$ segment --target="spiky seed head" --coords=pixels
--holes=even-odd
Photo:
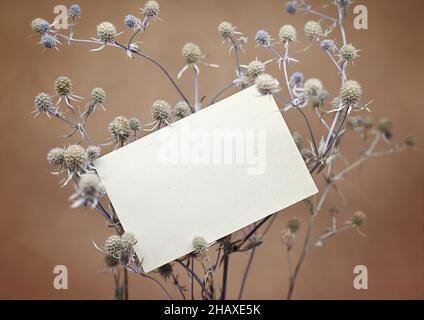
[[[303,140],[303,136],[298,132],[294,132],[292,136],[295,143],[298,149],[301,150],[302,148]]]
[[[97,25],[97,38],[106,43],[110,43],[113,42],[117,34],[117,31],[115,27],[111,22],[105,21]]]
[[[279,31],[279,40],[283,43],[292,42],[296,40],[296,29],[291,25],[285,25],[281,27]]]
[[[305,24],[304,29],[304,31],[306,36],[308,40],[317,40],[322,37],[324,33],[322,28],[319,22],[315,21],[309,21]]]
[[[266,68],[264,63],[261,61],[257,59],[255,59],[248,64],[247,69],[247,75],[253,78],[257,78],[260,75],[264,73]]]
[[[324,87],[320,79],[312,78],[305,81],[304,85],[304,89],[305,93],[308,97],[317,97]]]
[[[99,104],[103,104],[105,101],[106,97],[106,93],[102,88],[98,87],[95,87],[91,92],[91,97],[92,101]]]
[[[295,217],[292,217],[287,223],[287,227],[292,234],[294,234],[300,229],[301,225],[301,221],[299,218]]]
[[[78,183],[78,191],[82,194],[89,197],[95,197],[98,195],[98,191],[100,187],[100,182],[99,177],[95,174],[89,173],[85,173],[87,174],[82,174]]]
[[[276,93],[279,91],[279,83],[277,79],[268,74],[262,74],[257,77],[255,82],[258,92],[262,95],[268,95]]]
[[[292,86],[296,85],[300,85],[304,80],[304,76],[303,73],[299,72],[294,72],[296,73],[293,73],[290,79],[290,84],[291,82]]]
[[[160,11],[160,7],[158,3],[158,2],[152,0],[147,2],[146,2],[143,9],[142,10],[143,14],[147,17],[154,17],[158,15]]]
[[[172,275],[173,271],[173,267],[171,263],[166,263],[168,264],[163,265],[157,269],[157,270],[160,275],[164,280],[168,280],[171,275]]]
[[[329,98],[330,95],[329,92],[323,89],[317,93],[319,94],[315,96],[310,96],[310,101],[313,107],[314,107],[318,108],[322,106],[325,100]]]
[[[65,96],[69,95],[72,91],[72,83],[70,79],[68,77],[64,76],[59,76],[55,81],[54,85],[54,89],[57,94],[61,96]]]
[[[364,126],[366,129],[370,129],[374,127],[375,123],[375,119],[374,118],[370,116],[366,116],[364,120]]]
[[[347,45],[343,45],[340,49],[340,56],[344,61],[349,62],[353,61],[354,60],[358,57],[358,50],[351,44],[345,44]]]
[[[379,120],[378,125],[378,130],[382,131],[381,132],[386,134],[391,133],[393,127],[393,123],[388,119],[387,118],[383,118]]]
[[[332,50],[335,46],[335,44],[333,40],[325,39],[326,40],[322,40],[320,43],[321,48],[326,51]]]
[[[130,135],[131,131],[129,127],[129,122],[127,118],[123,116],[119,116],[110,122],[108,127],[109,131],[116,140],[125,141]]]
[[[129,126],[130,130],[135,131],[137,131],[141,129],[141,124],[139,120],[135,117],[133,117],[129,119]]]
[[[341,89],[340,94],[341,99],[344,104],[345,105],[349,106],[353,106],[357,105],[360,101],[362,97],[362,93],[363,93],[361,85],[356,81],[354,80],[350,80],[345,82]]]
[[[43,34],[48,31],[49,31],[50,27],[50,25],[48,21],[44,19],[40,18],[35,18],[31,23],[31,27],[33,31],[39,33],[39,34]]]
[[[109,254],[106,254],[104,258],[105,264],[109,268],[117,266],[119,263],[119,259],[118,259],[113,256]]]
[[[47,49],[51,49],[56,47],[58,42],[57,41],[55,37],[46,33],[45,32],[41,38],[40,42],[43,47]]]
[[[244,76],[241,76],[236,79],[236,84],[239,88],[243,89],[248,88],[251,84],[251,82],[248,77]]]
[[[56,167],[62,166],[64,163],[64,152],[65,152],[63,148],[54,148],[50,150],[47,155],[47,160],[49,163],[50,164]]]
[[[295,14],[297,10],[297,2],[295,1],[290,1],[286,3],[285,7],[285,11],[290,14]]]
[[[255,39],[258,45],[265,46],[269,46],[271,43],[272,38],[271,37],[267,31],[263,30],[260,30],[256,32]]]
[[[417,137],[413,135],[408,135],[405,139],[405,145],[409,147],[412,147],[416,146],[417,142]]]
[[[366,215],[365,213],[361,211],[356,211],[352,216],[352,217],[351,221],[354,226],[359,227],[366,221]]]
[[[225,39],[229,38],[233,36],[235,31],[235,27],[229,22],[226,21],[222,22],[221,22],[218,27],[218,33]]]
[[[130,14],[125,16],[124,21],[125,25],[130,28],[134,28],[139,25],[140,25],[141,22],[139,18],[138,18],[133,15]]]
[[[45,93],[42,92],[42,93],[37,94],[35,98],[34,97],[34,102],[35,110],[38,112],[45,112],[49,111],[52,107],[52,100],[49,94]]]
[[[121,236],[121,240],[124,246],[128,248],[134,246],[137,242],[137,240],[134,234],[127,232],[126,232]]]
[[[85,166],[87,162],[87,155],[85,149],[81,146],[76,144],[68,146],[65,150],[64,155],[64,159],[65,167],[70,171],[75,171]]]
[[[352,2],[352,0],[336,0],[336,2],[339,6],[343,8],[347,8]]]
[[[119,235],[110,235],[105,242],[105,245],[104,245],[106,253],[111,256],[116,258],[120,256],[120,254],[125,248]]]
[[[86,148],[87,158],[90,163],[94,162],[94,161],[100,157],[101,153],[101,149],[99,146],[91,145]]]
[[[190,115],[191,111],[189,105],[184,101],[179,101],[175,106],[175,115],[178,117],[183,118],[189,115]]]
[[[152,105],[152,115],[154,119],[163,122],[168,121],[169,123],[171,116],[171,108],[167,101],[161,100],[156,100]]]
[[[78,4],[74,4],[70,6],[68,10],[68,14],[70,18],[74,19],[79,17],[81,13],[81,9],[79,5]]]
[[[195,253],[197,253],[197,254],[205,252],[207,250],[207,246],[208,244],[204,237],[199,236],[195,236],[192,242],[192,247]]]
[[[202,56],[202,52],[199,46],[193,43],[186,43],[183,47],[181,51],[181,53],[186,62],[186,63],[190,64],[193,63],[197,63],[201,60]]]

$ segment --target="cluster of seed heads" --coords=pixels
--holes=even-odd
[[[354,60],[358,57],[358,50],[351,44],[345,44],[347,45],[343,45],[340,49],[339,52],[341,59],[342,59],[347,62],[350,62]]]
[[[86,151],[81,145],[75,144],[67,147],[64,152],[64,164],[65,168],[72,172],[74,171],[78,171],[86,166],[88,158],[87,155]]]
[[[190,115],[191,111],[189,105],[184,101],[178,101],[174,108],[175,112],[175,115],[179,118],[183,118],[189,115]]]
[[[152,115],[155,120],[162,122],[169,122],[171,119],[171,108],[168,102],[167,102],[163,100],[156,100],[152,105]]]
[[[265,63],[257,59],[255,59],[248,64],[247,69],[247,75],[255,79],[256,78],[260,75],[264,73],[265,73],[266,70]]]
[[[307,38],[308,39],[311,41],[313,40],[317,40],[323,36],[324,34],[323,30],[319,22],[315,21],[307,21],[304,27],[304,31]]]
[[[137,118],[133,117],[128,120],[128,124],[131,131],[135,132],[140,130],[141,129],[141,125],[140,121]]]
[[[72,91],[72,83],[70,79],[68,77],[64,76],[61,76],[57,78],[54,83],[54,89],[57,95],[58,94],[60,96],[65,96],[69,95]]]
[[[232,37],[234,35],[235,27],[229,22],[223,21],[225,22],[221,22],[218,27],[218,32],[224,39],[228,39]]]
[[[362,94],[362,88],[360,84],[356,81],[352,80],[350,80],[345,82],[345,83],[342,87],[340,93],[340,97],[344,105],[349,106],[356,106],[359,102],[361,100]]]
[[[199,46],[193,43],[186,43],[183,47],[181,51],[181,53],[187,64],[197,63],[201,60],[202,56],[202,52]]]
[[[104,21],[97,25],[97,38],[103,42],[105,43],[109,43],[113,42],[117,34],[117,30],[113,24],[107,21]]]
[[[91,100],[96,103],[101,104],[103,104],[105,101],[106,97],[106,93],[102,88],[96,87],[91,92]]]
[[[137,243],[137,241],[134,235],[130,233],[125,233],[121,236],[117,235],[113,235],[109,236],[105,242],[104,249],[105,247],[106,254],[110,256],[116,258],[114,259],[120,258],[122,252],[125,251],[129,250],[131,247]]]
[[[50,95],[46,93],[40,93],[38,94],[37,94],[34,100],[34,102],[35,110],[38,112],[47,112],[52,109],[53,103]]]
[[[207,246],[208,244],[204,237],[199,236],[195,236],[192,242],[192,247],[194,252],[198,254],[205,252],[207,250]]]
[[[280,88],[278,80],[268,74],[262,74],[257,77],[255,82],[258,92],[262,95],[270,95],[278,92]]]
[[[281,27],[279,31],[279,39],[282,43],[286,43],[296,41],[296,29],[291,25],[285,25]]]
[[[129,122],[127,118],[123,116],[119,116],[115,118],[110,122],[108,127],[109,131],[115,139],[120,141],[124,141],[128,139],[131,133],[131,128],[130,130]]]

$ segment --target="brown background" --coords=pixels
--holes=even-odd
[[[73,80],[76,94],[87,96],[94,86],[102,86],[108,92],[107,112],[98,112],[89,127],[93,137],[101,143],[107,138],[106,124],[116,115],[137,116],[145,123],[150,122],[149,107],[152,101],[160,98],[175,103],[178,97],[162,74],[152,65],[143,60],[129,61],[121,51],[110,49],[91,54],[87,45],[62,46],[60,52],[43,52],[29,28],[30,21],[39,15],[52,21],[54,4],[72,4],[68,1],[27,1],[0,1],[0,31],[2,40],[0,93],[1,111],[1,167],[0,298],[51,299],[107,299],[112,297],[112,276],[103,271],[102,257],[91,245],[92,239],[101,244],[109,233],[103,221],[94,211],[81,209],[70,211],[67,199],[72,188],[59,189],[57,177],[51,176],[44,156],[51,147],[68,143],[56,137],[66,131],[61,124],[41,116],[34,120],[31,115],[33,98],[40,91],[52,92],[52,83],[58,75],[67,75]],[[366,239],[351,231],[333,238],[325,247],[311,251],[301,272],[294,297],[300,299],[349,299],[424,298],[423,260],[423,154],[419,151],[371,160],[353,173],[341,185],[349,205],[342,208],[341,219],[346,221],[354,210],[361,209],[368,213],[369,219],[364,229]],[[387,116],[395,121],[396,137],[401,140],[409,133],[415,133],[422,142],[424,109],[422,95],[424,87],[422,28],[423,2],[419,0],[397,1],[362,1],[369,8],[369,30],[357,31],[352,29],[352,19],[348,21],[348,37],[363,52],[349,75],[363,84],[366,99],[374,99],[373,112],[376,117]],[[210,0],[206,1],[190,0],[179,1],[161,0],[161,22],[153,23],[143,38],[142,50],[160,60],[175,76],[183,64],[179,50],[186,41],[198,43],[207,55],[206,62],[221,64],[221,69],[201,68],[201,93],[210,97],[234,77],[234,62],[215,30],[220,21],[229,20],[252,40],[257,29],[265,28],[275,35],[282,24],[291,23],[300,31],[307,18],[303,15],[289,16],[283,11],[284,1]],[[281,229],[289,217],[297,215],[307,221],[304,204],[298,204],[282,213],[257,254],[246,291],[245,298],[278,299],[285,297],[287,286],[287,267],[281,239]],[[108,19],[124,31],[122,20],[127,13],[136,14],[141,1],[86,1],[80,1],[84,15],[75,32],[82,37],[94,36],[96,23]],[[333,93],[338,89],[334,69],[320,49],[314,48],[305,53],[294,53],[301,62],[298,68],[308,77],[319,76]],[[163,298],[158,288],[140,277],[131,275],[131,298],[147,299]],[[246,257],[240,254],[232,260],[229,297],[235,298]],[[354,265],[365,264],[369,270],[369,291],[355,291],[352,285]],[[53,266],[65,264],[69,270],[69,290],[57,291],[53,289]],[[270,55],[251,41],[242,60],[247,63],[256,56],[266,60]],[[304,132],[304,124],[296,113],[285,115],[290,128]],[[346,156],[353,156],[361,144],[355,138],[345,142]],[[192,77],[187,73],[180,82],[183,89],[192,96]],[[327,212],[323,210],[323,215],[314,233],[324,230],[329,221]],[[333,193],[327,209],[339,199]],[[307,46],[304,42],[296,44],[294,52]],[[127,40],[128,32],[120,37]],[[274,67],[273,74],[280,76]]]

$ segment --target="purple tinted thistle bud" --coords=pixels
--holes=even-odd
[[[79,5],[78,4],[74,4],[70,6],[68,10],[69,18],[70,16],[73,20],[74,19],[80,16],[81,12],[81,9]]]
[[[132,15],[128,15],[124,17],[124,22],[127,27],[132,28],[136,27],[138,25],[139,19],[136,17]]]
[[[286,3],[285,7],[285,11],[290,14],[295,14],[297,10],[297,3],[294,1],[290,1]]]
[[[271,38],[268,32],[264,30],[258,30],[256,34],[255,39],[257,43],[258,44],[264,46],[269,46],[271,42]]]
[[[44,19],[40,18],[35,18],[31,23],[32,30],[38,33],[43,34],[49,30],[50,28],[49,22]]]
[[[42,37],[40,42],[43,47],[47,49],[51,49],[56,47],[57,43],[57,41],[55,37],[48,34],[44,34]]]
[[[324,40],[322,40],[320,44],[321,48],[326,51],[331,50],[333,47],[334,49],[334,41],[326,39]]]
[[[292,84],[295,85],[299,85],[304,81],[304,77],[303,73],[299,72],[295,72],[291,77],[291,79],[290,79]]]

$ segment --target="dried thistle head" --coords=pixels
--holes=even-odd
[[[287,223],[287,227],[291,234],[294,234],[300,229],[301,225],[301,220],[299,218],[295,217],[292,217]]]
[[[383,118],[379,120],[378,125],[378,130],[385,134],[389,134],[391,133],[393,128],[393,124],[390,120],[386,118]]]
[[[237,78],[235,83],[239,88],[243,89],[248,88],[251,84],[251,82],[248,77],[247,77],[243,75]]]
[[[38,112],[47,112],[51,110],[53,105],[51,97],[49,94],[45,93],[42,92],[42,93],[37,94],[35,98],[34,99],[34,103],[35,111]]]
[[[341,47],[339,51],[339,55],[342,60],[347,62],[351,62],[355,60],[359,55],[358,54],[359,50],[358,50],[351,44],[346,44]]]
[[[117,34],[117,31],[115,27],[111,22],[105,21],[97,25],[97,38],[105,43],[109,43],[113,42]]]
[[[203,253],[207,250],[207,246],[208,244],[204,237],[199,236],[195,236],[192,242],[192,247],[195,253],[198,254]]]
[[[255,79],[256,78],[260,75],[264,73],[266,68],[265,65],[265,63],[257,59],[255,59],[250,62],[247,67],[247,75]]]
[[[129,248],[133,246],[137,243],[137,240],[134,234],[127,232],[126,232],[121,236],[121,240],[124,246],[124,247]]]
[[[124,23],[127,27],[132,28],[134,28],[140,25],[141,23],[140,19],[136,17],[135,16],[130,14],[131,15],[126,15],[124,19]]]
[[[141,124],[139,120],[135,117],[133,117],[129,119],[129,127],[131,131],[136,132],[134,131],[139,131],[141,128]]]
[[[171,275],[172,275],[173,271],[173,267],[171,263],[166,263],[168,264],[163,265],[157,269],[157,270],[160,275],[164,280],[168,280]]]
[[[349,80],[345,82],[345,83],[342,87],[340,93],[340,97],[344,105],[349,106],[353,106],[357,105],[360,101],[362,97],[362,88],[360,84],[357,81],[353,80]]]
[[[258,92],[262,95],[270,95],[278,92],[280,88],[279,87],[279,83],[277,79],[268,74],[262,74],[257,77],[255,82]]]
[[[50,164],[56,167],[58,167],[63,166],[65,159],[64,161],[64,156],[65,150],[62,148],[54,148],[50,150],[47,155],[47,160],[49,163]]]
[[[78,192],[83,196],[91,199],[96,197],[100,188],[100,182],[99,177],[95,174],[89,173],[85,173],[87,174],[82,174],[78,183]]]
[[[366,220],[366,215],[365,213],[361,211],[356,211],[352,216],[351,221],[353,226],[359,227],[363,225],[363,224]]]
[[[199,46],[193,43],[186,43],[183,47],[181,51],[181,53],[187,64],[198,63],[202,58],[202,52]]]
[[[366,116],[364,120],[364,127],[367,129],[371,129],[373,128],[375,124],[375,120],[374,118],[370,116]]]
[[[105,242],[105,245],[104,245],[106,253],[107,254],[115,258],[119,258],[120,254],[125,248],[119,235],[110,235]]]
[[[309,97],[311,97],[318,96],[321,91],[322,91],[324,87],[321,81],[322,80],[320,80],[316,78],[312,78],[305,81],[304,86],[305,94]]]
[[[332,50],[335,46],[335,44],[333,40],[325,39],[320,42],[320,44],[321,48],[325,51],[327,51]]]
[[[297,10],[297,2],[295,1],[288,1],[285,6],[285,11],[290,14],[295,14]]]
[[[279,40],[283,43],[287,43],[292,42],[296,40],[296,29],[291,25],[285,25],[281,27],[279,31]]]
[[[231,38],[234,34],[235,30],[235,28],[230,22],[224,21],[225,22],[221,22],[218,27],[218,33],[225,39]]]
[[[50,25],[48,21],[44,19],[40,18],[35,18],[31,23],[31,27],[33,31],[37,33],[42,34],[46,33],[50,29]]]
[[[45,49],[52,49],[57,47],[58,42],[55,36],[45,33],[41,38],[40,43]]]
[[[408,147],[412,147],[416,146],[417,142],[417,137],[413,135],[408,135],[405,139],[405,145]]]
[[[290,84],[293,86],[300,86],[304,80],[304,77],[303,73],[299,72],[294,72],[290,78]]]
[[[180,101],[175,105],[174,110],[175,108],[175,115],[180,118],[183,118],[191,114],[191,111],[189,105],[184,101]]]
[[[267,47],[271,45],[272,41],[272,39],[268,32],[264,30],[258,30],[255,36],[256,43],[259,45]]]
[[[304,30],[305,34],[308,40],[312,41],[315,40],[319,40],[324,34],[323,30],[319,22],[310,20],[312,21],[309,21],[305,23]]]
[[[161,100],[156,100],[152,105],[152,115],[155,120],[163,122],[169,122],[171,118],[171,108],[167,101]]]
[[[91,92],[91,100],[96,103],[101,104],[103,104],[105,101],[106,97],[106,93],[102,88],[98,87],[95,87]]]
[[[64,76],[60,76],[55,80],[54,87],[55,92],[60,96],[65,96],[69,95],[72,91],[72,83],[70,79],[68,77]]]
[[[80,5],[76,4],[74,4],[70,6],[68,10],[68,16],[73,19],[80,17],[81,11]]]
[[[106,254],[104,258],[105,264],[107,267],[111,268],[117,266],[119,263],[119,259],[118,259],[113,256],[109,254]]]
[[[127,140],[130,135],[131,131],[129,127],[129,122],[127,118],[123,116],[119,116],[110,122],[108,127],[109,131],[116,140],[124,141]]]
[[[101,153],[101,148],[97,146],[93,145],[86,147],[87,158],[90,163],[92,163],[100,157]]]
[[[74,172],[72,171],[77,171],[85,166],[87,162],[87,154],[85,149],[81,146],[77,144],[76,144],[68,146],[65,150],[64,155],[64,162],[65,166],[69,171]]]
[[[147,17],[155,17],[159,14],[160,10],[160,6],[159,6],[158,2],[151,0],[146,2],[142,10],[142,13]]]

